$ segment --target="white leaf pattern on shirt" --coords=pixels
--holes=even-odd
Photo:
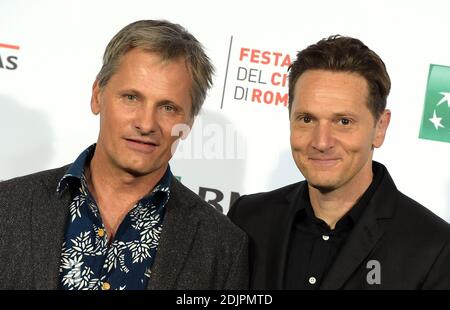
[[[118,240],[114,240],[108,250],[106,239],[99,237],[98,232],[99,228],[104,228],[93,225],[93,230],[81,232],[78,236],[70,240],[71,246],[67,247],[66,243],[63,244],[62,249],[60,272],[65,269],[69,271],[62,277],[62,283],[66,288],[71,289],[84,290],[101,289],[105,275],[102,279],[94,278],[94,273],[88,266],[84,266],[83,259],[84,256],[102,256],[106,254],[106,258],[103,267],[109,272],[113,269],[119,268],[121,272],[128,273],[130,266],[127,266],[125,260],[125,253],[130,253],[132,258],[131,264],[140,263],[151,256],[150,250],[158,246],[159,241],[162,230],[162,225],[157,226],[160,221],[160,216],[153,205],[145,205],[138,203],[129,214],[132,228],[138,230],[140,235],[140,240],[125,242]],[[81,186],[83,189],[79,195],[73,199],[70,208],[71,222],[81,218],[80,207],[86,202],[85,189]],[[89,202],[88,205],[96,216],[98,215],[98,208],[93,202]],[[146,269],[144,276],[149,278],[152,270]],[[168,192],[168,188],[159,188],[160,191]],[[91,233],[95,233],[94,244]],[[126,289],[126,285],[118,287],[120,289]]]

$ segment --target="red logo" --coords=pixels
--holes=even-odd
[[[0,43],[0,48],[5,48],[19,50],[20,48],[19,46],[15,45],[8,44],[2,43]]]
[[[265,51],[244,47],[240,47],[239,58],[240,65],[238,68],[236,79],[239,82],[254,83],[249,87],[242,87],[242,85],[235,86],[234,99],[275,105],[279,105],[285,107],[288,105],[288,94],[286,89],[288,77],[287,73],[287,69],[291,63],[290,55],[281,52]]]
[[[19,56],[15,55],[20,48],[18,45],[7,44],[5,43],[0,43],[0,69],[14,70],[18,68],[17,60],[18,62],[18,57]]]

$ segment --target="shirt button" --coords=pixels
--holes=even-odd
[[[102,290],[109,290],[111,287],[109,283],[107,282],[103,282],[102,286]]]
[[[315,284],[316,282],[316,278],[314,277],[310,277],[308,280],[310,284]]]
[[[98,231],[98,235],[99,237],[103,237],[105,234],[105,233],[104,229],[100,228]]]
[[[327,241],[328,239],[329,241],[329,236],[327,235],[322,235],[323,240]]]

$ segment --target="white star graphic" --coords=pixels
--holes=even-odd
[[[450,109],[450,93],[446,92],[440,92],[440,93],[443,97],[441,99],[437,104],[437,106],[438,106],[446,101],[447,101],[448,106]]]
[[[445,128],[441,123],[442,118],[441,117],[437,117],[436,113],[436,109],[435,111],[434,109],[433,118],[428,119],[434,124],[436,130],[438,130],[439,127]]]

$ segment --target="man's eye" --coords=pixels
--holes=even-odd
[[[312,121],[311,117],[307,116],[304,116],[300,118],[301,121],[305,123],[310,123]]]
[[[351,120],[350,120],[346,118],[341,118],[339,121],[340,124],[345,125],[349,125],[351,124]]]
[[[137,96],[135,95],[128,94],[124,95],[125,98],[130,101],[134,101],[137,100]]]
[[[176,110],[175,109],[173,106],[169,105],[164,105],[163,107],[164,111],[168,112],[172,112]]]

